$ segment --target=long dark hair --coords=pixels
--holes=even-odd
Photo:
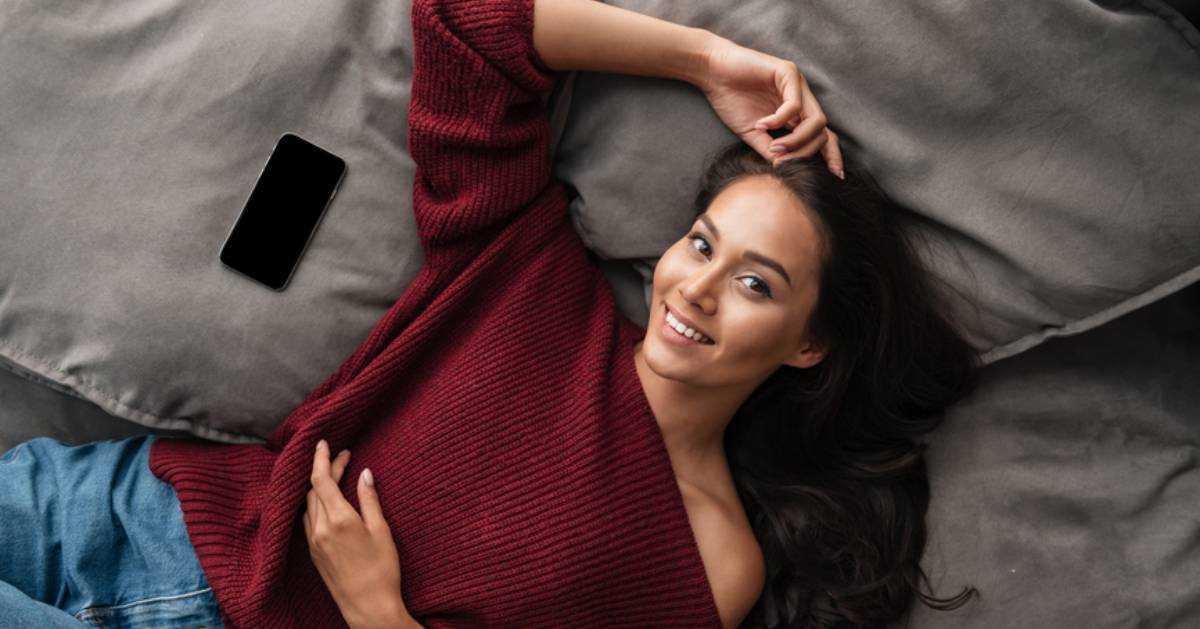
[[[807,324],[812,335],[827,351],[822,362],[806,370],[783,365],[750,395],[726,428],[724,447],[738,493],[766,558],[767,587],[741,627],[751,628],[811,628],[880,627],[908,616],[916,597],[932,609],[955,609],[969,600],[974,586],[949,599],[937,599],[918,589],[928,578],[919,564],[927,539],[925,520],[930,495],[924,455],[926,445],[913,440],[939,426],[945,408],[965,396],[976,383],[980,357],[949,321],[939,288],[948,289],[926,271],[917,255],[915,235],[899,218],[903,210],[889,200],[869,174],[847,153],[844,182],[831,174],[820,156],[790,159],[775,167],[740,140],[709,158],[695,202],[695,213],[704,211],[721,190],[743,175],[773,175],[808,207],[823,239],[818,301]]]

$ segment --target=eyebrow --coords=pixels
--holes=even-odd
[[[747,251],[742,255],[745,258],[763,265],[774,270],[782,276],[791,288],[791,282],[789,276],[782,264],[762,254],[755,251]],[[698,215],[698,219],[712,232],[715,238],[720,239],[719,231],[705,212]]]

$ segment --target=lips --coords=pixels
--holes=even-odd
[[[715,344],[716,340],[706,331],[697,326],[694,322],[680,314],[676,309],[672,308],[664,302],[664,308],[672,314],[672,316],[687,327],[691,328],[703,335]]]

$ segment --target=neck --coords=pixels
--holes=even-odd
[[[725,475],[728,471],[723,444],[725,430],[740,406],[754,389],[754,384],[723,388],[707,386],[699,387],[660,376],[651,369],[644,360],[642,340],[634,346],[634,358],[638,376],[662,434],[676,474],[683,479],[699,486],[710,486],[713,474]]]

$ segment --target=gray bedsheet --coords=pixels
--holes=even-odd
[[[1069,628],[1200,628],[1200,474],[1197,470],[1197,447],[1200,437],[1200,286],[1195,286],[1079,336],[1053,340],[1026,353],[987,367],[980,389],[954,408],[928,442],[932,498],[929,514],[930,540],[923,564],[939,597],[953,594],[968,583],[980,589],[982,597],[951,613],[922,609],[913,617],[914,628]]]
[[[1200,285],[1194,285],[1163,300],[1086,333],[1050,341],[1023,354],[987,366],[977,392],[952,409],[943,425],[927,439],[933,498],[929,514],[930,540],[923,564],[938,596],[952,595],[968,583],[980,589],[982,597],[951,613],[917,608],[911,627],[924,629],[1199,627],[1200,619],[1200,474],[1196,469],[1200,427]],[[50,435],[71,443],[146,432],[147,428],[109,416],[94,405],[0,370],[0,447],[4,449],[31,436]]]

